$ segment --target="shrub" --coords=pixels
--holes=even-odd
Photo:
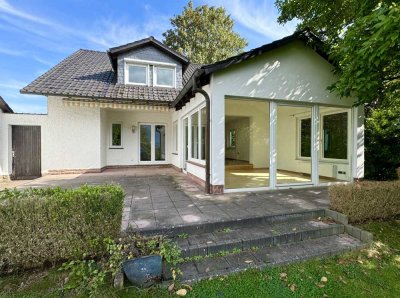
[[[113,238],[117,237],[120,231],[124,194],[121,187],[112,185],[107,186],[84,186],[78,189],[63,189],[59,188],[16,190],[7,190],[0,193],[0,272],[9,271],[18,268],[31,268],[71,259],[80,259],[82,255],[93,256],[102,256],[107,250],[102,240],[108,237]]]
[[[345,214],[349,216],[349,222],[363,222],[368,220],[381,219],[388,219],[400,215],[400,181],[384,182],[365,181],[347,185],[337,185],[329,187],[329,195],[332,209]]]

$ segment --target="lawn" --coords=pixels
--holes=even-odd
[[[189,292],[187,297],[291,297],[361,297],[365,296],[382,297],[400,297],[400,221],[375,222],[359,226],[364,229],[374,233],[375,241],[371,248],[362,251],[323,260],[314,260],[272,269],[258,270],[252,270],[227,277],[202,281],[193,285],[193,291]],[[60,288],[65,276],[53,269],[48,271],[31,272],[19,275],[4,277],[0,279],[0,296],[15,297],[60,297],[61,292]],[[98,297],[170,297],[166,289],[158,288],[153,288],[149,290],[139,290],[135,288],[131,288],[118,291],[109,287],[101,290]]]

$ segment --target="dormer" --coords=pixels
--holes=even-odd
[[[174,88],[182,89],[182,75],[184,71],[189,63],[189,59],[173,50],[168,47],[153,37],[150,37],[145,39],[133,42],[122,46],[111,48],[107,51],[112,64],[113,69],[117,75],[117,83],[120,84],[155,87]]]

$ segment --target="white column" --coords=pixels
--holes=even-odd
[[[352,178],[355,179],[364,177],[364,106],[360,104],[360,106],[352,108],[352,128],[353,126],[352,135]]]
[[[271,100],[270,105],[270,120],[269,118],[270,124],[269,130],[270,138],[270,146],[269,150],[270,156],[269,154],[270,160],[269,174],[270,176],[270,187],[272,188],[276,188],[277,154],[277,142],[276,144],[277,138],[277,103]]]
[[[312,125],[311,127],[312,143],[311,158],[312,182],[315,186],[319,184],[319,164],[320,136],[320,127],[319,110],[319,106],[317,105],[313,105],[312,110],[312,119],[311,117]]]

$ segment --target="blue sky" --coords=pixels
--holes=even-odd
[[[66,57],[81,48],[85,49],[106,50],[110,47],[123,44],[152,35],[161,40],[163,32],[170,28],[169,18],[180,13],[188,0],[156,0],[152,1],[126,0],[55,0],[0,0],[0,94],[16,112],[37,113],[45,113],[47,109],[45,98],[41,96],[21,95],[18,91],[23,87]],[[204,4],[223,6],[235,21],[235,30],[248,40],[249,44],[248,49],[253,48],[290,34],[295,30],[294,22],[281,27],[276,21],[277,11],[272,0],[194,0],[194,6]]]

